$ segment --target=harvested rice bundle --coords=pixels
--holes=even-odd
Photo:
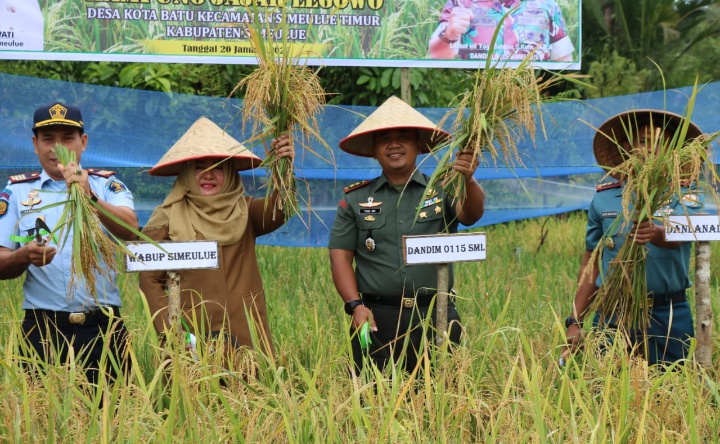
[[[84,280],[87,289],[93,298],[97,299],[97,291],[96,287],[97,275],[102,275],[110,280],[112,272],[117,272],[117,261],[116,254],[123,249],[119,243],[109,237],[103,230],[97,214],[98,205],[87,196],[79,183],[72,183],[68,189],[68,199],[55,231],[59,231],[59,245],[64,246],[68,238],[72,233],[71,280],[68,288],[72,290],[77,279]],[[75,152],[68,150],[64,145],[56,144],[54,151],[60,163],[64,166],[71,162],[76,162]]]
[[[493,63],[489,60],[469,80],[471,86],[455,100],[457,105],[445,114],[438,126],[443,127],[447,121],[453,121],[450,131],[452,138],[434,148],[433,153],[446,152],[440,157],[427,189],[440,187],[455,199],[462,199],[465,195],[463,175],[453,170],[454,155],[461,150],[472,150],[476,159],[486,151],[494,164],[501,162],[511,168],[522,163],[517,151],[517,141],[522,140],[527,135],[534,141],[537,122],[545,135],[540,105],[543,101],[545,91],[561,79],[572,79],[576,77],[554,74],[545,79],[537,75],[532,65],[533,53],[529,53],[514,70]],[[490,48],[494,47],[494,38]]]
[[[242,115],[244,130],[248,122],[252,121],[255,135],[250,141],[262,140],[267,155],[261,166],[266,168],[269,178],[266,193],[267,198],[275,192],[279,192],[279,198],[275,200],[275,209],[283,212],[286,220],[299,213],[298,195],[296,191],[293,163],[290,159],[277,157],[266,143],[271,138],[276,138],[283,134],[288,134],[291,138],[291,143],[296,143],[292,136],[296,130],[302,138],[300,144],[309,152],[316,155],[331,163],[335,163],[311,149],[308,143],[311,137],[316,137],[331,155],[333,150],[320,138],[317,115],[325,101],[325,93],[316,72],[302,64],[307,55],[301,50],[294,52],[297,45],[287,41],[288,29],[286,14],[282,14],[282,23],[276,28],[270,28],[270,23],[258,23],[248,25],[249,41],[257,56],[258,66],[251,74],[242,79],[231,93],[242,88],[245,92]],[[280,42],[264,36],[282,36]]]

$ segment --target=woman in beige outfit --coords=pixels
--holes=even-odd
[[[178,175],[173,188],[161,206],[156,207],[142,232],[155,241],[215,240],[218,244],[219,269],[179,270],[181,291],[180,302],[184,328],[199,338],[223,338],[228,350],[257,347],[271,356],[273,351],[264,292],[256,257],[255,242],[256,237],[272,232],[284,224],[284,214],[274,209],[274,203],[244,195],[244,188],[237,171],[257,166],[260,160],[208,119],[200,118],[149,173],[153,175]],[[162,334],[168,329],[168,298],[166,293],[167,271],[140,272],[140,286],[146,297],[157,333]],[[294,149],[286,136],[271,141],[271,147],[280,157],[294,157]]]

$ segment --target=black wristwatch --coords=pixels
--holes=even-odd
[[[570,327],[572,325],[578,325],[581,329],[582,327],[582,322],[573,317],[570,316],[565,319],[565,325],[566,329]]]
[[[344,307],[345,312],[349,315],[352,316],[356,307],[360,305],[364,305],[363,301],[360,299],[355,299],[357,300],[353,300],[345,302]]]

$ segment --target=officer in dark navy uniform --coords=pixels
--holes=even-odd
[[[340,143],[340,148],[353,155],[375,158],[382,168],[383,174],[374,180],[360,182],[347,187],[345,196],[339,203],[329,245],[332,275],[337,290],[344,302],[346,314],[352,316],[353,352],[356,372],[363,367],[363,351],[355,331],[368,321],[373,332],[369,355],[381,371],[390,360],[403,363],[405,369],[412,371],[418,364],[418,351],[432,339],[431,329],[423,330],[422,323],[434,314],[429,309],[437,290],[437,264],[404,266],[401,236],[457,232],[458,224],[473,225],[484,213],[484,191],[473,176],[478,164],[471,152],[460,152],[453,167],[465,176],[467,192],[464,200],[452,203],[441,189],[425,191],[429,178],[416,169],[416,156],[426,153],[447,134],[437,129],[435,124],[398,98],[392,96]],[[453,303],[449,300],[448,317],[451,341],[459,343],[461,330],[460,319]],[[452,289],[452,272],[449,283]]]
[[[601,285],[622,244],[633,241],[646,246],[647,252],[645,262],[650,324],[644,332],[630,332],[631,346],[643,344],[640,348],[649,364],[668,363],[688,358],[690,341],[694,334],[693,319],[685,291],[691,286],[689,274],[691,242],[669,242],[664,239],[664,229],[662,223],[649,220],[633,224],[623,224],[623,200],[624,179],[613,173],[614,177],[599,186],[589,208],[585,242],[586,250],[582,261],[579,285],[575,295],[572,311],[565,321],[568,344],[562,358],[581,344],[582,326],[593,296]],[[684,118],[670,112],[655,110],[636,110],[615,115],[600,126],[594,138],[593,147],[596,159],[601,166],[611,169],[623,163],[620,145],[627,152],[636,149],[647,149],[656,144],[648,134],[655,130],[670,141],[681,128]],[[692,183],[682,186],[682,199],[674,198],[660,211],[665,214],[696,214],[703,209],[703,196],[694,191]],[[613,313],[595,313],[593,326],[613,330],[617,327]],[[702,131],[690,121],[685,140],[694,139],[702,135]],[[602,245],[602,263],[590,262],[592,253],[598,245]],[[585,276],[586,267],[592,267],[590,276]],[[627,237],[634,232],[632,240]]]
[[[58,364],[65,363],[71,346],[78,363],[84,362],[89,382],[97,382],[101,370],[111,377],[117,376],[110,356],[105,359],[106,367],[101,369],[100,362],[104,347],[115,356],[116,365],[126,363],[124,349],[128,334],[120,317],[121,300],[116,276],[97,275],[96,291],[97,297],[93,297],[82,280],[71,285],[72,232],[63,245],[58,245],[58,238],[49,235],[60,219],[65,206],[52,204],[66,201],[68,185],[78,183],[89,197],[106,211],[97,213],[105,229],[124,241],[135,239],[135,234],[108,216],[105,212],[137,230],[138,222],[134,209],[132,194],[113,172],[81,168],[80,161],[88,143],[80,110],[74,106],[56,102],[35,110],[32,141],[43,171],[12,176],[0,196],[0,279],[13,279],[25,274],[23,308],[25,315],[21,328],[27,340],[42,360]],[[54,151],[56,144],[62,144],[75,154],[77,161],[61,165]]]

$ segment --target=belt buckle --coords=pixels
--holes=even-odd
[[[86,319],[86,314],[82,312],[72,312],[74,313],[69,313],[68,320],[69,323],[73,324],[77,324],[81,325],[85,323]]]
[[[407,298],[403,297],[402,300],[402,306],[405,308],[413,308],[415,304],[415,299],[413,298]]]

